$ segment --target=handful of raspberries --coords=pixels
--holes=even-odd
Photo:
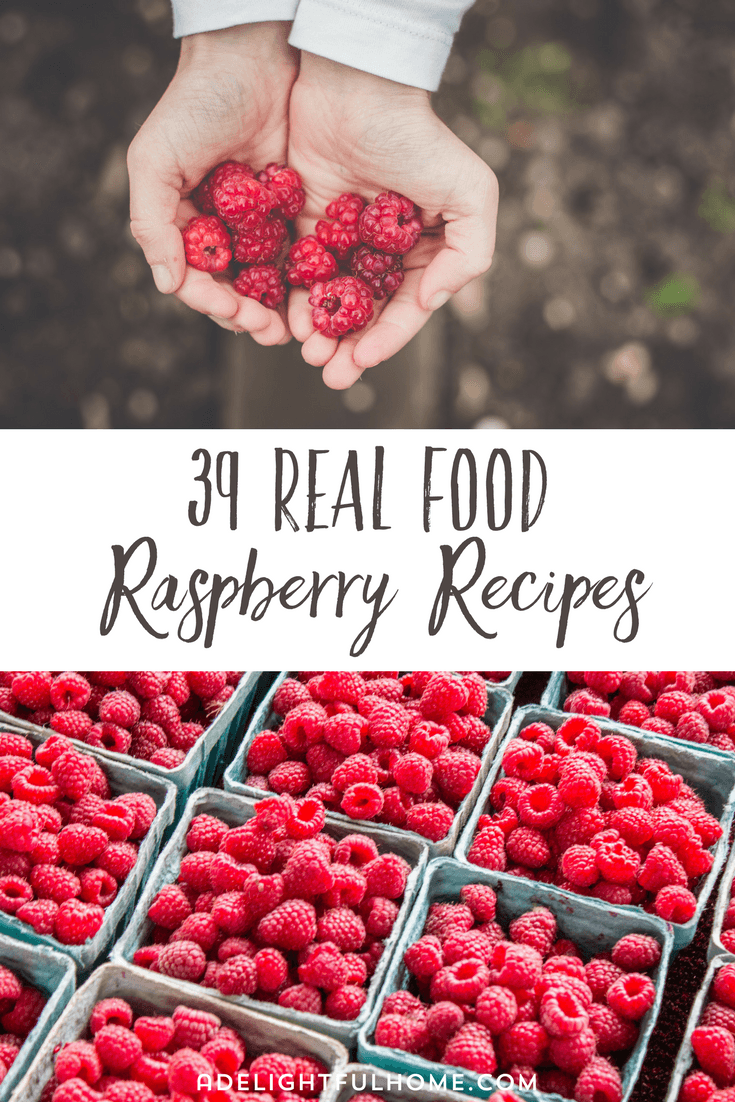
[[[347,1021],[357,1018],[366,1000],[368,984],[400,912],[410,866],[399,854],[380,853],[372,838],[358,833],[336,839],[324,831],[324,806],[316,799],[299,801],[283,796],[257,801],[254,817],[233,828],[213,815],[201,814],[192,819],[186,838],[188,850],[181,863],[177,883],[162,887],[147,912],[154,925],[150,944],[135,951],[134,963],[168,976],[214,988],[223,996],[247,996],[296,1010]]]
[[[31,741],[17,733],[0,732],[0,910],[32,926],[38,934],[53,936],[64,944],[81,944],[99,932],[105,913],[138,859],[138,845],[150,828],[157,812],[155,801],[146,793],[132,792],[112,797],[107,777],[93,757],[78,752],[65,736],[52,735],[34,751]]]
[[[374,301],[390,297],[403,282],[403,257],[418,242],[423,226],[413,202],[394,192],[382,192],[370,203],[357,194],[345,193],[328,204],[325,218],[317,222],[315,235],[308,235],[290,244],[292,222],[306,202],[301,179],[294,169],[273,162],[257,173],[248,165],[230,160],[215,167],[190,197],[201,214],[191,219],[182,233],[188,265],[214,274],[238,267],[232,285],[237,292],[273,309],[284,301],[287,285],[309,289],[314,329],[334,338],[363,329],[374,315]]]
[[[615,905],[641,905],[672,923],[687,923],[694,915],[698,904],[693,890],[712,867],[714,859],[710,849],[723,834],[719,821],[706,810],[702,797],[661,759],[640,757],[634,744],[621,733],[606,733],[588,716],[567,718],[556,730],[541,721],[528,724],[506,745],[502,760],[503,775],[492,786],[488,807],[480,819],[468,856],[472,863],[549,883],[579,894],[590,895]]]
[[[247,784],[259,789],[317,798],[327,807],[357,820],[369,820],[411,830],[434,842],[443,839],[452,827],[457,809],[473,788],[481,768],[483,753],[493,734],[482,718],[487,710],[487,686],[478,673],[414,672],[399,678],[397,673],[359,673],[331,671],[299,674],[299,680],[289,678],[276,690],[272,709],[284,720],[276,729],[257,732],[247,752]]]
[[[536,1076],[537,1089],[580,1102],[620,1102],[623,1095],[620,1070],[638,1038],[639,1023],[655,1004],[656,988],[649,975],[661,959],[661,947],[654,937],[633,933],[620,938],[609,953],[596,954],[585,964],[574,942],[559,937],[555,915],[540,905],[512,920],[506,930],[496,920],[496,894],[488,884],[465,884],[458,900],[431,904],[422,937],[408,948],[403,959],[412,979],[410,988],[386,996],[375,1030],[375,1043],[484,1075],[509,1074],[518,1083]]]
[[[216,1014],[179,1004],[170,1015],[136,1015],[131,1005],[119,996],[98,1000],[89,1017],[88,1037],[63,1044],[55,1058],[55,1074],[42,1093],[42,1102],[131,1102],[155,1102],[156,1098],[190,1099],[194,1102],[206,1102],[215,1098],[288,1099],[294,1102],[317,1100],[327,1080],[329,1069],[310,1055],[291,1056],[276,1051],[249,1056],[244,1038],[236,1030],[224,1025]],[[235,1085],[235,1091],[219,1090],[217,1084],[229,1081]]]

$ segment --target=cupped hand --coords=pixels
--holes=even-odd
[[[419,242],[404,259],[405,280],[389,301],[376,302],[374,320],[362,331],[337,340],[313,331],[307,290],[291,290],[288,317],[291,333],[302,342],[305,361],[323,368],[324,383],[335,389],[349,388],[364,372],[398,352],[451,295],[490,268],[494,247],[498,197],[498,182],[490,169],[440,121],[431,108],[428,93],[303,52],[299,76],[291,93],[288,162],[302,177],[308,199],[297,221],[298,236],[312,234],[328,203],[346,191],[371,199],[379,192],[393,190],[412,200],[421,209],[424,231]]]
[[[249,331],[260,344],[271,345],[289,340],[284,310],[275,311],[236,293],[228,280],[186,266],[181,230],[197,211],[187,197],[214,166],[227,159],[250,163],[257,171],[270,162],[286,161],[289,99],[298,68],[297,54],[287,44],[288,22],[255,23],[182,38],[180,62],[172,82],[130,146],[128,157],[131,203],[131,230],[144,252],[159,291],[176,294],[187,305],[235,332]]]

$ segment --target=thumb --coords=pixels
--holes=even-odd
[[[181,197],[179,188],[164,178],[150,151],[136,139],[128,151],[128,169],[130,181],[130,202],[131,232],[141,247],[150,266],[157,289],[166,294],[179,290],[187,270],[182,236],[176,222]]]
[[[428,266],[422,278],[419,290],[419,300],[423,309],[436,310],[456,292],[489,269],[494,252],[498,196],[498,185],[494,174],[478,159],[478,171],[466,175],[465,180],[468,185],[442,214],[445,222],[444,234],[445,244]]]

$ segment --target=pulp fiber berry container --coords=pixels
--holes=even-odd
[[[453,823],[447,835],[438,842],[432,842],[414,832],[380,823],[382,829],[395,835],[417,839],[428,845],[430,858],[452,854],[494,758],[498,745],[509,725],[513,702],[511,694],[505,689],[495,689],[487,682],[488,688],[488,708],[483,719],[492,731],[492,736],[483,753],[480,770],[470,791],[457,809]],[[256,735],[265,729],[273,729],[280,725],[282,718],[275,713],[272,706],[274,696],[281,683],[292,674],[286,672],[279,676],[252,717],[245,736],[224,776],[224,790],[240,795],[258,799],[269,794],[248,784],[247,754]],[[361,829],[364,821],[352,819],[339,812],[330,812],[334,820],[351,824],[353,829]]]
[[[724,965],[732,962],[732,957],[728,956],[714,957],[710,962],[705,978],[692,1006],[686,1026],[682,1043],[674,1063],[673,1071],[666,1096],[664,1102],[677,1102],[681,1087],[695,1059],[691,1043],[691,1036],[693,1031],[697,1026],[708,1001],[709,990],[717,971]]]
[[[335,1040],[291,1024],[283,1023],[235,1004],[200,993],[195,996],[183,991],[177,981],[108,963],[101,966],[75,995],[54,1027],[48,1034],[33,1062],[19,1085],[16,1097],[24,1102],[37,1102],[46,1084],[53,1075],[55,1056],[62,1045],[84,1037],[91,1012],[96,1002],[104,998],[119,997],[130,1003],[136,1015],[169,1015],[181,1004],[217,1015],[224,1025],[236,1030],[245,1041],[248,1057],[277,1050],[291,1056],[310,1055],[324,1063],[330,1074],[330,1082],[322,1096],[322,1102],[327,1102],[331,1095],[331,1082],[347,1064],[347,1050]]]
[[[26,1072],[48,1033],[58,1019],[74,993],[76,978],[76,970],[70,957],[40,944],[32,949],[27,945],[4,935],[0,935],[0,964],[10,969],[24,982],[33,986],[46,996],[47,1001],[33,1029],[28,1035],[0,1086],[0,1102],[6,1102]]]
[[[444,1089],[440,1084],[442,1080],[451,1083],[453,1073],[445,1068],[436,1089],[432,1088],[428,1077],[422,1077],[422,1084],[415,1080],[413,1086],[408,1084],[407,1077],[401,1076],[398,1082],[396,1076],[369,1064],[349,1063],[335,1079],[334,1102],[350,1102],[354,1095],[365,1093],[376,1094],[387,1102],[459,1102],[466,1096]]]
[[[602,717],[588,716],[604,732],[623,735],[634,744],[640,756],[661,759],[703,798],[707,811],[720,821],[723,833],[712,852],[714,860],[711,870],[702,880],[697,891],[697,910],[689,923],[673,924],[675,953],[691,942],[708,899],[727,855],[729,834],[735,807],[735,755],[702,751],[698,745],[674,739],[666,739],[640,729],[618,724]],[[496,760],[488,776],[456,850],[456,859],[469,864],[468,853],[477,829],[478,820],[485,810],[493,785],[502,773],[502,759],[507,745],[525,726],[541,721],[556,730],[571,717],[567,713],[542,707],[530,706],[517,711],[507,735],[497,754]],[[622,905],[621,910],[630,913],[640,913],[640,907],[633,905]],[[576,893],[564,891],[566,895],[576,897]]]
[[[575,688],[581,688],[581,686],[574,686],[569,683],[566,672],[555,671],[551,676],[541,700],[541,706],[553,709],[563,710],[563,704],[568,694]],[[650,732],[643,732],[652,735],[664,744],[677,746],[683,743],[689,746],[696,746],[701,752],[722,757],[730,757],[729,752],[718,749],[706,743],[693,743],[688,741]],[[641,729],[632,725],[615,721],[620,731],[630,737],[631,732],[641,731]],[[590,714],[589,718],[595,721],[600,718]],[[563,713],[568,716],[573,713]]]
[[[380,853],[393,852],[403,857],[412,867],[398,917],[368,988],[367,998],[358,1018],[352,1021],[337,1021],[326,1016],[307,1013],[242,996],[233,997],[217,996],[239,1005],[259,1009],[263,1014],[290,1021],[297,1021],[307,1027],[332,1036],[348,1047],[354,1047],[359,1028],[369,1017],[392,953],[425,873],[428,859],[428,848],[424,840],[405,832],[403,837],[373,824],[362,824],[327,814],[324,830],[333,837],[340,838],[355,832],[364,833],[374,840]],[[186,835],[193,817],[205,813],[219,817],[232,826],[239,826],[255,815],[255,800],[211,789],[202,789],[190,798],[182,818],[151,874],[133,915],[123,935],[112,950],[111,959],[121,964],[128,964],[136,972],[149,972],[132,964],[135,951],[149,942],[153,924],[146,914],[153,900],[163,886],[177,881],[182,858],[187,854]],[[181,991],[192,994],[210,990],[192,982],[177,980]]]
[[[557,920],[560,937],[572,939],[587,959],[597,953],[609,950],[624,935],[634,933],[650,934],[661,943],[662,954],[657,968],[650,974],[657,990],[654,1004],[641,1021],[638,1040],[621,1072],[623,1089],[622,1102],[626,1102],[634,1087],[660,1007],[673,942],[671,927],[658,918],[642,911],[633,916],[600,901],[569,894],[551,886],[462,864],[453,859],[441,859],[430,862],[427,876],[394,952],[374,1010],[358,1036],[358,1059],[400,1075],[421,1074],[428,1083],[431,1074],[437,1082],[448,1066],[432,1062],[415,1055],[377,1045],[373,1037],[384,998],[395,991],[407,988],[411,977],[403,962],[404,953],[422,934],[431,903],[458,900],[461,888],[466,884],[479,883],[491,886],[497,895],[496,919],[505,929],[513,919],[535,907],[543,906],[551,910]],[[486,1097],[500,1087],[495,1078],[458,1068],[461,1079],[461,1092]],[[514,1092],[529,1100],[559,1099],[559,1095],[514,1088]]]
[[[97,933],[81,945],[65,945],[51,936],[37,934],[32,926],[7,913],[0,912],[0,933],[9,935],[27,944],[55,949],[72,957],[80,974],[87,974],[114,940],[121,925],[127,922],[133,910],[138,891],[146,873],[156,859],[166,831],[174,821],[176,801],[176,788],[166,780],[142,773],[128,765],[111,761],[93,749],[82,744],[77,744],[80,750],[97,760],[107,776],[112,795],[135,792],[147,793],[156,803],[157,813],[145,838],[140,842],[137,861],[131,872],[121,886],[115,899],[105,910],[105,919]],[[22,733],[37,747],[49,736],[44,729],[32,730],[25,729]]]
[[[80,740],[70,740],[79,748],[89,752],[93,751],[100,760],[130,766],[151,777],[165,780],[173,784],[177,790],[179,811],[183,807],[190,793],[197,788],[217,782],[225,763],[229,760],[238,744],[256,701],[259,687],[266,676],[260,672],[245,672],[232,696],[188,753],[180,765],[172,769],[103,748],[94,748]],[[0,719],[7,726],[24,734],[33,733],[47,738],[52,731],[0,711]]]
[[[735,960],[735,952],[727,949],[723,944],[721,938],[725,916],[729,906],[735,875],[735,846],[734,846],[721,879],[713,918],[708,955],[710,960],[716,957],[725,957],[730,960]]]

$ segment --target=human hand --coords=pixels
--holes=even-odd
[[[367,370],[398,352],[450,296],[490,267],[494,246],[498,196],[498,184],[493,172],[438,119],[430,105],[428,93],[303,52],[300,73],[291,94],[288,163],[302,176],[307,204],[296,222],[298,236],[312,234],[328,203],[342,193],[353,192],[371,199],[379,192],[393,189],[420,206],[425,229],[419,242],[404,259],[405,279],[390,300],[375,303],[375,317],[366,329],[337,340],[313,331],[307,290],[293,289],[289,297],[288,323],[294,336],[303,343],[302,355],[309,364],[323,367],[324,382],[333,389],[348,389]]]
[[[199,34],[182,39],[180,62],[172,82],[130,146],[128,157],[131,199],[131,230],[144,252],[159,291],[173,293],[191,308],[206,314],[223,327],[237,332],[248,331],[260,345],[282,344],[289,339],[284,310],[276,311],[235,293],[230,281],[187,267],[181,230],[197,212],[188,197],[211,168],[226,159],[251,163],[255,168],[286,160],[289,97],[298,69],[297,54],[287,45],[288,22],[264,22]]]

